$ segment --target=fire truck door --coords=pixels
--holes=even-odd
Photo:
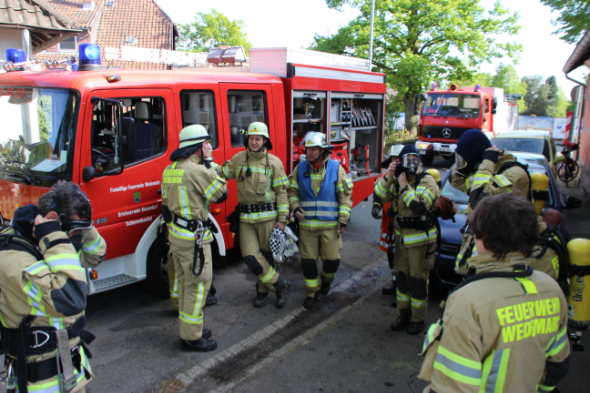
[[[84,113],[84,119],[80,168],[94,168],[95,177],[86,180],[80,175],[80,186],[92,201],[94,224],[108,243],[108,259],[133,253],[140,239],[149,226],[160,215],[161,197],[161,179],[163,170],[169,163],[169,156],[177,146],[177,129],[172,91],[168,89],[134,89],[102,90],[91,93],[82,109]],[[101,98],[119,101],[122,105],[122,121],[119,128],[113,118],[113,106]],[[118,147],[117,138],[121,138],[123,146]],[[120,172],[121,162],[125,168]]]
[[[485,132],[489,132],[491,129],[491,103],[489,98],[484,96],[483,100],[482,111],[482,131]]]

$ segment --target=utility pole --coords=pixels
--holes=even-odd
[[[369,56],[370,70],[372,70],[373,47],[373,40],[374,20],[374,16],[375,0],[372,0],[371,11],[371,17],[370,38],[370,45]]]

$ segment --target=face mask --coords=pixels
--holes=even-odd
[[[77,252],[78,252],[82,249],[83,245],[82,240],[82,235],[80,234],[81,235],[76,235],[71,237],[70,240],[76,251]]]

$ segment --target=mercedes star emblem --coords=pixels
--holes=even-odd
[[[451,129],[449,128],[444,128],[442,131],[442,136],[445,138],[450,138],[451,134]]]

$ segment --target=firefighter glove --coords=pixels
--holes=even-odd
[[[380,214],[381,209],[381,205],[377,203],[374,203],[371,212],[371,214],[373,218],[377,219],[381,218],[379,212]]]

